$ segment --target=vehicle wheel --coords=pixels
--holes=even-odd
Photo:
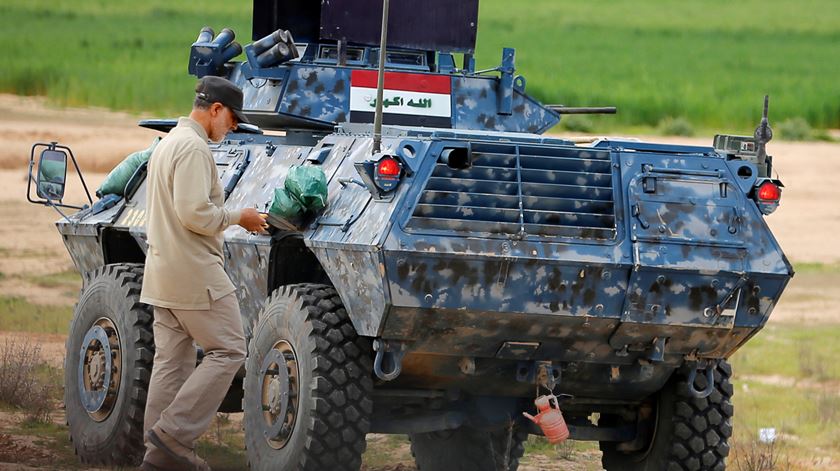
[[[412,453],[419,471],[483,471],[487,470],[504,471],[516,471],[519,465],[519,461],[524,454],[524,443],[529,435],[525,432],[515,428],[511,436],[506,429],[490,432],[474,429],[466,426],[455,430],[413,434],[410,435]],[[510,449],[507,448],[510,436]]]
[[[107,265],[92,272],[82,291],[72,319],[66,344],[64,400],[71,441],[81,461],[86,464],[135,466],[139,464],[144,453],[143,424],[147,392],[154,354],[151,307],[139,302],[144,266],[137,264]]]
[[[733,388],[730,382],[732,368],[725,360],[720,362],[714,373],[716,387],[708,398],[698,399],[690,395],[685,375],[677,372],[659,395],[656,423],[651,442],[647,449],[641,452],[625,453],[617,450],[615,442],[601,442],[603,468],[609,471],[614,470],[649,471],[658,470],[678,471],[723,470],[730,449],[728,441],[732,434],[733,406],[731,402]],[[706,389],[705,375],[698,374],[694,386],[699,390]]]
[[[300,284],[280,287],[267,300],[248,350],[243,404],[246,449],[251,470],[359,470],[366,445],[365,436],[369,429],[372,410],[371,341],[357,335],[337,293],[332,287],[312,284]]]

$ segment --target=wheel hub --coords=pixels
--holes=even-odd
[[[265,420],[263,434],[271,447],[277,449],[283,448],[290,438],[294,425],[297,413],[297,401],[299,388],[298,379],[299,370],[295,354],[291,346],[288,342],[281,340],[276,343],[264,358],[260,368],[260,375],[262,379],[262,408]]]
[[[287,379],[281,383],[281,380],[276,377],[273,377],[270,382],[269,387],[269,399],[268,403],[269,407],[269,412],[273,415],[277,416],[287,407],[288,389],[288,381]]]
[[[95,389],[102,389],[106,378],[105,372],[106,364],[105,356],[101,350],[93,352],[90,358],[88,375],[91,386]],[[99,344],[97,341],[97,347]]]
[[[110,413],[119,388],[121,363],[118,333],[114,324],[110,319],[100,318],[89,329],[82,340],[77,371],[79,395],[82,405],[90,416],[97,421],[103,421]]]

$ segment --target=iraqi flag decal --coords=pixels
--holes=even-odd
[[[385,72],[383,108],[383,124],[451,128],[451,77],[444,75],[439,75],[393,72]],[[350,102],[350,122],[373,123],[377,91],[377,71],[369,70],[353,70],[351,77]]]

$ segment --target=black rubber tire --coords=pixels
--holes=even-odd
[[[151,306],[139,302],[143,275],[143,266],[139,264],[115,264],[105,266],[91,272],[82,290],[71,321],[66,346],[64,402],[70,438],[82,463],[93,465],[118,466],[138,466],[144,454],[143,425],[146,400],[154,353]],[[97,320],[104,317],[110,320],[118,332],[121,356],[120,383],[110,414],[103,421],[96,421],[88,414],[80,400],[78,374],[81,344],[87,332]]]
[[[410,434],[411,448],[418,470],[427,471],[516,471],[525,451],[524,444],[528,436],[526,432],[516,429],[510,437],[510,449],[505,462],[505,456],[509,434],[507,429],[490,432],[479,430],[464,426],[459,429],[437,432]]]
[[[734,391],[730,381],[732,370],[727,361],[721,361],[714,372],[715,388],[709,398],[697,399],[689,394],[685,373],[676,373],[659,395],[657,423],[650,446],[644,452],[624,453],[616,450],[613,442],[600,442],[603,453],[602,463],[605,470],[654,471],[664,470],[673,471],[725,470],[725,460],[731,450],[728,441],[732,434],[733,406],[731,400]],[[698,373],[694,385],[699,391],[706,388],[706,376]]]
[[[250,468],[254,470],[358,470],[361,466],[361,457],[365,450],[373,405],[371,397],[373,388],[371,341],[357,335],[336,291],[331,286],[311,284],[281,286],[271,294],[263,310],[248,349],[243,401],[245,441]],[[266,422],[262,408],[262,378],[259,371],[264,358],[280,339],[289,343],[294,351],[299,369],[299,390],[297,415],[287,443],[280,449],[272,448],[263,434]]]

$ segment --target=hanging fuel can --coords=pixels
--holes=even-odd
[[[557,397],[553,395],[544,395],[536,398],[534,402],[537,408],[538,412],[535,417],[523,411],[523,415],[539,426],[543,432],[549,443],[556,444],[565,440],[569,437],[570,433],[560,410]]]

